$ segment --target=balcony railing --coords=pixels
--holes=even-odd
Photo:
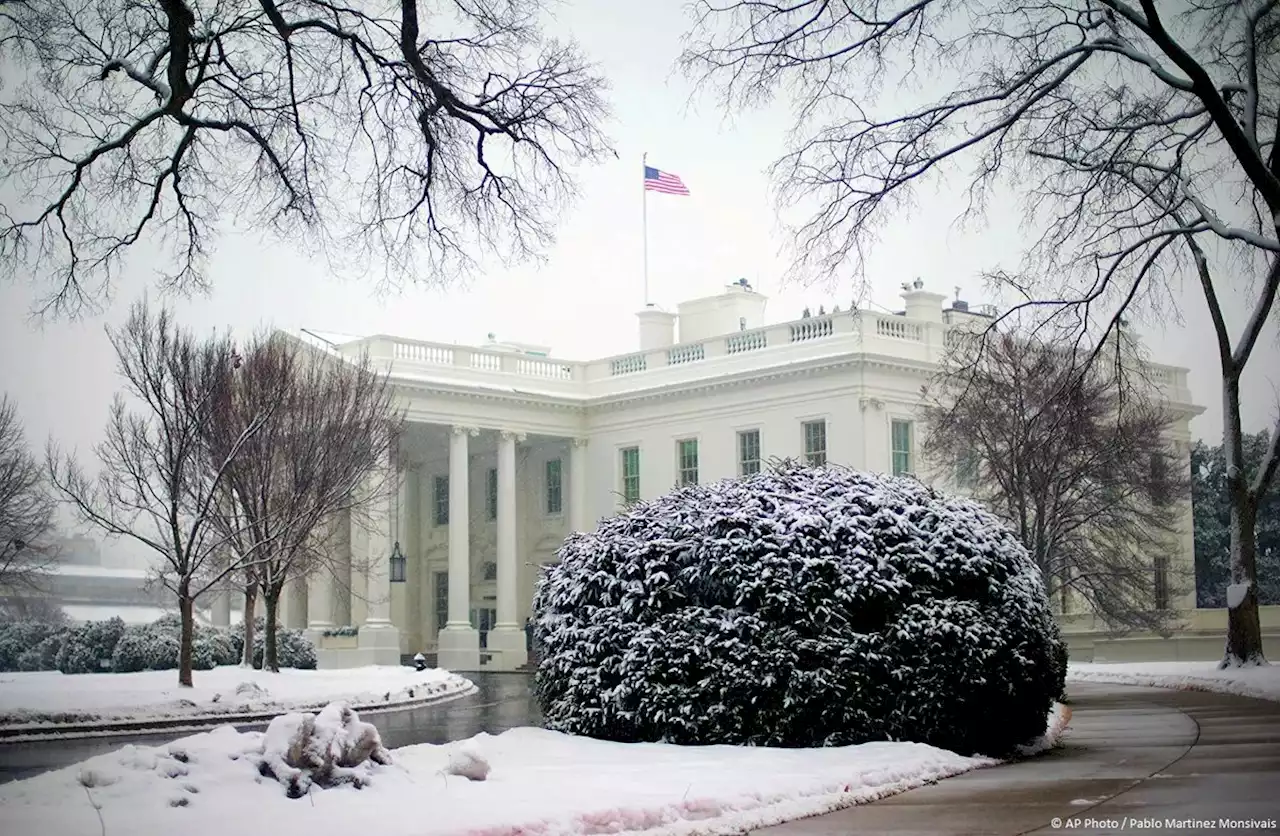
[[[343,351],[369,350],[374,358],[390,362],[399,376],[433,378],[464,385],[518,386],[541,392],[575,398],[593,398],[694,381],[710,377],[852,353],[864,353],[919,364],[932,364],[962,344],[973,323],[950,325],[867,311],[854,311],[813,317],[648,351],[640,351],[589,362],[551,359],[476,347],[459,346],[381,336],[358,341]],[[1176,400],[1189,402],[1185,369],[1151,364],[1148,377]]]

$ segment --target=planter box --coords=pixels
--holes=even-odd
[[[336,650],[355,649],[358,645],[358,636],[353,635],[351,636],[321,636],[321,648],[328,650]]]

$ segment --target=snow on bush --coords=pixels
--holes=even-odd
[[[596,531],[572,534],[536,588],[534,625],[543,653],[534,683],[547,728],[609,740],[783,746],[836,746],[869,741],[916,741],[962,753],[1003,756],[1044,734],[1048,712],[1063,688],[1065,654],[1036,566],[1011,532],[975,502],[944,496],[912,479],[883,477],[835,467],[811,468],[785,461],[767,472],[708,485],[687,486],[602,521]]]
[[[48,639],[62,636],[71,631],[69,627],[41,622],[12,622],[0,623],[0,672],[27,670],[39,670],[39,667],[23,667],[24,664],[38,664],[42,654],[35,652]],[[53,666],[57,652],[55,648],[51,654],[49,667]]]
[[[116,644],[124,634],[126,628],[122,618],[116,617],[105,621],[88,622],[74,629],[66,635],[56,657],[55,663],[58,670],[65,674],[94,673],[108,667]]]
[[[274,778],[284,785],[289,798],[298,798],[306,794],[314,784],[323,788],[349,783],[360,789],[370,781],[372,765],[391,764],[390,754],[382,745],[378,731],[373,725],[359,720],[358,715],[344,702],[334,702],[325,707],[319,714],[293,713],[273,718],[265,732],[261,768],[263,774]]]

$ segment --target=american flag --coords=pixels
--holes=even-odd
[[[644,191],[653,191],[673,195],[688,196],[690,192],[679,176],[668,172],[664,172],[652,167],[645,166],[644,173]]]

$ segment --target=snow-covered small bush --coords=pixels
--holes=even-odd
[[[277,627],[277,659],[280,667],[311,670],[316,668],[317,660],[315,647],[302,631],[282,627]],[[263,667],[265,651],[265,622],[260,618],[257,623],[254,638],[254,647],[253,666],[259,669]]]
[[[22,671],[48,671],[57,670],[57,658],[62,649],[64,643],[73,632],[69,627],[45,638],[35,647],[23,653],[18,660],[18,669]]]
[[[708,485],[682,487],[602,521],[594,532],[572,534],[536,587],[534,629],[543,654],[534,685],[548,729],[612,740],[826,747],[879,740],[917,741],[968,754],[1004,755],[1045,732],[1046,717],[1063,684],[1062,648],[1036,566],[1011,532],[975,502],[947,497],[912,479],[883,477],[835,467],[807,468],[786,461],[770,471]]]
[[[57,669],[65,674],[94,673],[101,671],[104,663],[110,663],[116,645],[124,634],[126,628],[122,618],[115,617],[105,621],[88,622],[74,629],[65,638],[55,660]]]
[[[341,784],[352,784],[358,788],[370,783],[374,766],[391,764],[390,754],[383,746],[377,729],[371,724],[359,720],[357,713],[344,702],[334,702],[325,707],[319,714],[295,713],[275,717],[269,724],[263,739],[262,771],[285,786],[289,798],[301,798],[312,786],[329,787]]]
[[[21,666],[20,661],[24,656],[29,654],[49,637],[66,633],[70,629],[65,626],[42,622],[19,621],[15,622],[0,623],[0,672],[9,672],[29,669]],[[39,655],[29,656],[33,664],[38,664]],[[48,669],[53,669],[52,660]],[[36,671],[42,668],[29,668]],[[52,655],[56,658],[56,649]]]

